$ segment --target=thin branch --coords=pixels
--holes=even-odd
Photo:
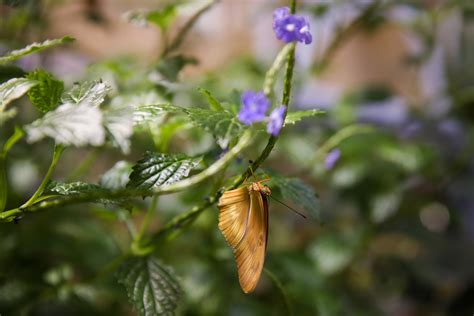
[[[162,57],[167,56],[173,51],[180,47],[184,39],[198,19],[214,5],[220,0],[211,1],[196,12],[184,25],[170,44],[166,46],[162,53]]]

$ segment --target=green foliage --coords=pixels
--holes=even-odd
[[[220,111],[224,110],[224,109],[220,102],[213,96],[209,90],[203,88],[199,88],[198,90],[202,95],[206,97],[208,103],[211,109],[215,111]]]
[[[300,206],[314,218],[320,220],[320,207],[319,200],[313,188],[307,185],[301,180],[298,178],[288,178],[271,172],[271,179],[268,184],[272,188],[278,189],[284,199],[290,201],[296,205]]]
[[[104,188],[115,190],[116,189],[120,189],[125,188],[129,180],[130,174],[132,171],[132,164],[126,161],[118,161],[113,167],[103,174],[100,180],[100,186]]]
[[[195,58],[189,57],[182,55],[175,55],[177,56],[168,57],[161,60],[157,65],[157,69],[164,78],[172,82],[177,81],[180,71],[187,65],[192,65],[197,64],[197,60]]]
[[[32,104],[41,112],[45,113],[50,111],[56,108],[61,100],[61,95],[64,89],[64,83],[61,81],[56,79],[50,74],[44,70],[40,69],[35,71],[28,74],[27,78],[38,82],[38,84],[31,88],[28,92],[28,96]]]
[[[182,292],[180,285],[174,272],[170,267],[166,266],[157,258],[153,256],[132,258],[123,263],[119,270],[117,275],[119,282],[123,284],[127,291],[129,300],[141,316],[173,315]]]
[[[63,103],[84,104],[91,106],[98,106],[103,103],[105,98],[107,94],[110,90],[110,86],[102,81],[88,81],[81,83],[75,83],[73,87],[68,91],[63,94],[61,99]]]
[[[148,189],[156,188],[163,185],[168,185],[176,182],[188,176],[191,170],[198,166],[203,157],[196,157],[192,158],[182,154],[175,155],[147,152],[144,157],[134,166],[127,187],[147,190]]]
[[[12,51],[6,55],[0,57],[0,64],[11,62],[33,53],[36,53],[49,48],[60,45],[73,42],[74,40],[72,37],[66,36],[60,39],[47,40],[43,42],[39,43],[34,43],[29,45],[24,48],[17,50]]]
[[[314,109],[309,110],[292,112],[288,113],[285,119],[285,125],[295,124],[301,120],[305,118],[307,118],[315,116],[324,114],[325,112],[320,110]]]
[[[86,145],[99,146],[103,144],[105,140],[105,132],[102,123],[103,117],[102,112],[98,108],[87,103],[73,104],[67,103],[60,106],[55,110],[47,113],[41,118],[26,126],[25,130],[27,134],[27,140],[30,142],[36,142],[46,137],[50,137],[54,139],[56,143],[68,146],[72,146],[81,147]]]
[[[14,100],[19,98],[26,93],[33,87],[39,83],[34,80],[23,78],[14,78],[0,85],[0,112],[3,112],[8,104]]]
[[[61,182],[51,181],[46,188],[44,194],[47,195],[60,195],[65,196],[78,195],[88,193],[98,193],[99,190],[106,191],[98,185],[82,182],[63,183]]]

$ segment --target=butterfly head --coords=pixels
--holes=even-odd
[[[269,187],[261,183],[263,182],[261,181],[257,182],[253,182],[250,187],[250,190],[257,191],[267,196],[271,195],[271,191]]]

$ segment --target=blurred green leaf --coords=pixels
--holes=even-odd
[[[47,113],[41,118],[26,126],[25,130],[27,134],[27,141],[32,142],[38,141],[46,137],[50,137],[54,139],[57,144],[70,145],[78,147],[89,145],[98,146],[103,145],[105,138],[105,132],[102,123],[103,117],[102,113],[98,108],[87,103],[75,104],[68,103],[60,106],[53,111]]]
[[[162,185],[168,185],[178,181],[188,176],[190,171],[198,165],[202,159],[202,157],[198,157],[192,158],[182,154],[176,155],[147,152],[144,158],[137,162],[130,176],[130,181],[127,185],[127,187],[142,189],[149,189],[158,187]]]
[[[39,43],[34,43],[29,45],[24,48],[17,50],[12,51],[4,56],[0,57],[0,64],[14,61],[27,55],[37,52],[59,45],[69,43],[74,41],[73,37],[66,36],[60,39],[47,40],[43,42]]]
[[[304,182],[297,178],[287,178],[281,175],[271,172],[271,179],[268,184],[272,188],[277,188],[281,193],[282,197],[286,200],[290,200],[295,204],[300,206],[314,218],[320,220],[320,206],[318,198],[313,188],[305,184]]]
[[[119,282],[123,284],[126,288],[129,300],[141,316],[173,315],[182,292],[181,287],[174,272],[169,266],[165,266],[160,260],[153,256],[133,258],[123,263],[119,270],[117,275]]]
[[[107,94],[110,90],[110,86],[106,83],[100,80],[98,81],[88,81],[81,83],[75,83],[73,87],[68,91],[64,92],[61,98],[63,103],[86,104],[92,106],[99,106],[104,100]]]
[[[28,92],[28,96],[32,104],[41,112],[45,113],[50,111],[54,109],[58,106],[61,99],[61,95],[64,89],[64,83],[61,81],[56,79],[50,74],[44,70],[39,69],[35,71],[28,74],[27,77],[28,79],[37,81],[39,83],[31,88]]]
[[[130,173],[132,172],[132,163],[125,161],[118,161],[113,167],[103,174],[99,182],[101,187],[109,189],[120,189],[125,188],[129,180]]]
[[[133,133],[133,112],[131,107],[127,105],[118,106],[110,105],[104,112],[104,117],[103,117],[105,129],[106,129],[108,139],[110,139],[113,145],[119,148],[124,154],[128,154],[130,151],[130,138]]]
[[[168,57],[160,61],[157,66],[157,69],[164,78],[170,81],[177,81],[179,73],[186,65],[190,64],[194,65],[198,63],[198,62],[195,58],[182,55],[178,55],[176,56]]]
[[[39,83],[37,81],[25,78],[14,78],[0,85],[0,112],[4,111],[5,107],[11,102],[16,99],[20,98],[22,96],[26,93],[33,87]]]
[[[147,19],[148,21],[153,23],[158,26],[163,30],[166,30],[176,17],[177,15],[177,10],[176,5],[171,4],[171,5],[166,6],[160,10],[158,10],[152,11],[147,14]]]
[[[146,112],[150,115],[162,115],[167,112],[172,113],[181,113],[186,114],[190,121],[195,125],[212,134],[216,138],[218,143],[222,148],[226,148],[231,140],[236,137],[238,137],[245,129],[247,127],[240,122],[235,114],[228,110],[216,111],[210,109],[196,108],[198,107],[184,108],[168,104],[160,104],[158,105],[154,105],[144,106],[139,108],[139,112]]]
[[[313,109],[309,110],[293,112],[289,112],[286,117],[285,122],[285,126],[290,124],[294,124],[305,118],[306,118],[318,115],[325,114],[325,112],[321,110]]]
[[[202,88],[198,88],[198,90],[202,95],[206,97],[208,103],[211,109],[217,111],[224,110],[224,109],[219,101],[215,98],[214,97],[209,90]]]

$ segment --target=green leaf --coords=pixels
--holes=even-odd
[[[164,78],[170,81],[177,81],[179,73],[186,65],[191,64],[193,65],[198,63],[196,59],[192,57],[189,57],[181,55],[169,57],[160,61],[157,66],[157,69]]]
[[[107,191],[99,186],[99,185],[82,182],[76,182],[66,183],[51,181],[46,188],[43,195],[56,195],[67,196],[85,194],[93,192],[96,193],[99,191]]]
[[[222,148],[226,148],[232,139],[239,136],[247,128],[238,119],[236,115],[230,111],[226,110],[221,111],[217,111],[195,107],[185,108],[180,107],[169,104],[156,104],[154,105],[141,106],[137,111],[143,116],[146,112],[150,117],[163,115],[166,113],[184,113],[193,124],[214,135],[218,143]],[[135,112],[134,115],[138,115]]]
[[[146,125],[146,123],[156,123],[160,121],[164,116],[165,112],[160,109],[148,109],[147,107],[150,105],[158,104],[166,102],[163,98],[154,91],[141,92],[143,93],[124,95],[119,95],[115,97],[111,100],[111,107],[115,107],[119,108],[124,107],[130,107],[133,112],[133,122],[135,126],[139,126]]]
[[[281,175],[271,173],[271,179],[268,184],[272,188],[278,189],[282,196],[284,200],[289,200],[293,203],[300,206],[314,218],[320,220],[320,208],[319,201],[315,192],[312,187],[308,186],[302,181],[298,178],[287,178]]]
[[[39,83],[37,81],[25,78],[14,78],[0,85],[0,112],[4,111],[5,107],[12,101],[21,97],[33,87]]]
[[[176,5],[170,4],[159,10],[150,11],[147,15],[147,20],[152,23],[153,23],[159,27],[163,30],[166,30],[171,23],[173,22],[177,15],[177,9]]]
[[[228,110],[218,111],[193,107],[184,109],[183,110],[188,116],[194,124],[200,127],[206,131],[214,135],[217,140],[217,143],[223,148],[227,148],[232,139],[239,136],[246,128],[238,119],[236,115]]]
[[[310,117],[323,114],[325,113],[324,111],[315,109],[310,110],[301,111],[293,112],[289,112],[286,117],[285,121],[285,125],[294,124],[303,119],[304,118]]]
[[[129,180],[130,173],[132,172],[132,163],[125,161],[119,161],[109,170],[102,176],[99,183],[101,187],[114,190],[119,189],[125,188]]]
[[[55,46],[72,42],[74,39],[68,36],[66,36],[60,39],[47,40],[41,43],[33,43],[21,49],[12,51],[4,56],[0,57],[0,64],[14,61],[23,57],[27,55],[47,49]]]
[[[71,89],[62,95],[62,102],[64,103],[83,104],[87,104],[91,106],[99,106],[104,100],[107,94],[110,90],[110,86],[106,83],[100,80],[98,81],[87,81],[80,84],[76,83]]]
[[[104,123],[108,138],[114,146],[120,148],[124,154],[128,154],[130,151],[130,138],[133,133],[133,119],[132,108],[126,105],[122,106],[110,106],[104,113]]]
[[[55,110],[47,113],[41,118],[26,126],[25,127],[28,142],[35,142],[40,140],[45,137],[50,137],[54,139],[57,144],[70,145],[78,147],[89,145],[98,146],[103,145],[105,138],[105,132],[102,124],[103,116],[101,111],[96,107],[85,104],[74,104],[68,103],[60,106]]]
[[[191,158],[181,154],[177,155],[155,153],[147,152],[144,157],[133,167],[133,170],[130,176],[130,181],[126,187],[130,187],[145,190],[158,187],[162,185],[168,185],[176,182],[188,176],[190,171],[198,165],[202,159],[202,157]]]
[[[61,99],[61,95],[64,89],[64,83],[61,81],[56,79],[50,74],[44,70],[40,69],[35,71],[28,74],[27,77],[28,79],[37,81],[39,83],[37,85],[31,88],[28,92],[28,96],[32,104],[41,112],[45,113],[50,111],[54,109],[58,106]]]
[[[117,274],[119,282],[125,286],[129,300],[141,316],[173,315],[181,295],[182,290],[175,274],[171,268],[165,265],[154,256],[148,256],[129,259],[122,264]]]
[[[198,91],[204,96],[205,96],[209,105],[212,110],[219,111],[224,110],[224,109],[219,101],[216,99],[214,97],[209,90],[203,88],[199,88]]]

